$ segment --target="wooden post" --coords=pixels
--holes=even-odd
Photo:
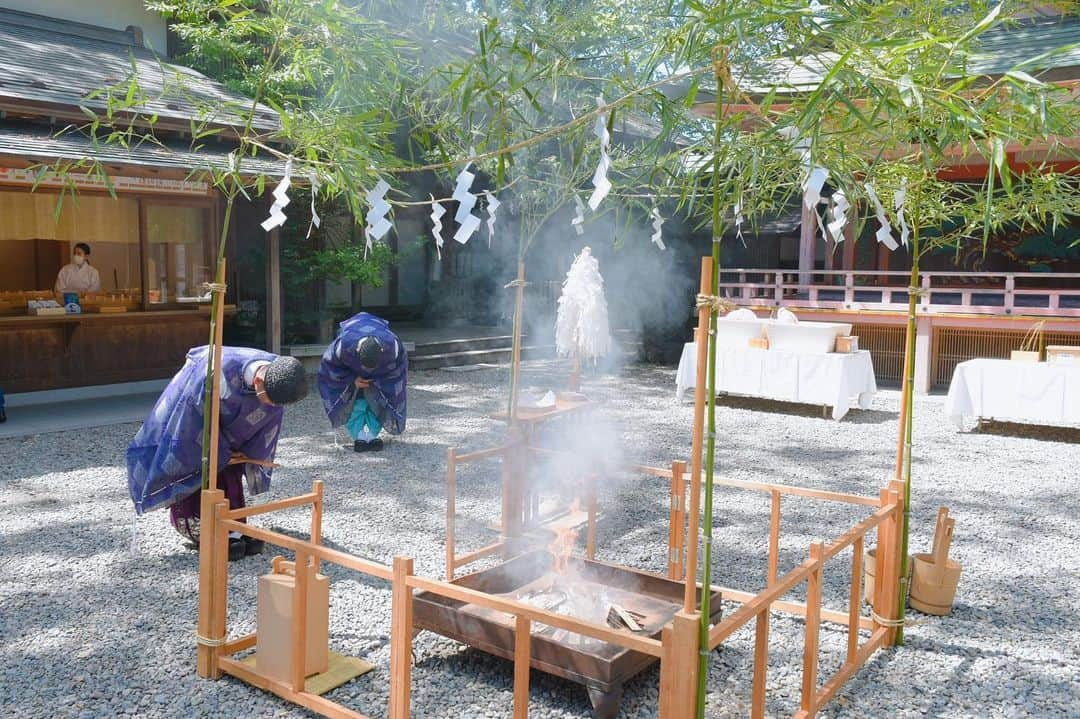
[[[809,719],[815,716],[817,709],[817,689],[818,653],[822,591],[822,577],[824,561],[824,549],[821,542],[814,542],[810,547],[810,559],[816,563],[808,578],[806,622],[802,686],[801,708]]]
[[[304,692],[306,681],[308,591],[312,558],[308,552],[297,549],[295,556],[295,576],[292,606],[292,632],[291,636],[292,672],[292,689],[296,692]]]
[[[671,474],[671,493],[669,519],[669,578],[678,581],[683,579],[685,570],[683,556],[685,544],[685,513],[685,485],[684,474],[686,470],[685,462],[673,460]]]
[[[905,482],[894,480],[889,483],[889,501],[896,504],[896,508],[890,520],[892,537],[890,548],[892,558],[888,565],[889,569],[886,601],[891,602],[892,609],[888,617],[892,619],[901,619],[904,615],[902,602],[907,598],[907,579],[903,574],[903,569],[906,564],[903,554],[905,542],[903,530]],[[898,643],[900,632],[900,627],[893,627],[889,634],[889,643],[894,645]]]
[[[266,274],[267,282],[267,349],[276,354],[281,352],[282,318],[281,287],[280,280],[280,230],[276,228],[267,233],[267,270]]]
[[[587,522],[587,530],[586,553],[587,558],[591,560],[595,559],[596,551],[596,543],[597,527],[596,520],[597,508],[596,475],[591,473],[588,478],[587,495],[586,501],[588,517]]]
[[[453,581],[454,577],[456,509],[455,501],[456,495],[456,451],[453,447],[447,449],[447,468],[446,489],[447,493],[446,504],[446,573],[447,581]]]
[[[708,305],[698,308],[698,324],[695,334],[697,360],[691,458],[691,481],[688,514],[687,552],[683,612],[692,613],[696,607],[696,593],[698,543],[700,528],[700,505],[705,405],[707,388],[706,374],[708,358],[710,311]],[[706,295],[711,294],[713,263],[712,257],[702,257],[699,293]]]
[[[847,661],[849,663],[855,662],[859,644],[859,622],[862,588],[863,550],[863,537],[861,536],[855,540],[853,547],[851,591],[850,592],[849,601]]]
[[[513,715],[514,719],[527,719],[528,715],[530,670],[531,634],[531,620],[525,616],[516,616],[514,640],[514,664]]]
[[[671,625],[662,630],[663,655],[661,659],[660,680],[660,719],[686,719],[693,716],[695,711],[698,665],[698,630],[699,618],[697,613],[681,611],[674,615]]]
[[[396,556],[393,561],[392,599],[391,654],[391,667],[389,707],[389,719],[408,719],[410,714],[411,676],[411,650],[413,627],[413,604],[412,589],[408,585],[408,579],[413,573],[413,559]]]
[[[316,545],[321,544],[321,530],[323,510],[324,484],[323,480],[315,480],[313,484],[313,493],[317,496],[312,506],[311,527],[311,542]],[[320,561],[318,557],[313,557],[313,577],[317,575],[320,569]]]
[[[209,460],[207,474],[203,479],[204,487],[200,499],[199,609],[197,631],[199,637],[214,640],[224,638],[213,635],[214,618],[220,610],[215,605],[215,598],[219,596],[215,583],[215,552],[218,529],[214,506],[225,499],[224,494],[217,486],[217,480],[222,342],[224,299],[218,292],[214,307],[215,326],[211,346],[208,351],[208,361],[212,361],[213,373],[211,388],[210,407],[208,411],[209,431]],[[219,678],[221,673],[216,660],[217,655],[216,648],[200,642],[197,651],[197,675],[206,678]],[[222,285],[225,280],[225,263],[223,259],[218,264],[216,282]]]
[[[771,490],[771,515],[767,583],[770,585],[776,581],[778,573],[779,532],[781,515],[781,496],[779,490]]]

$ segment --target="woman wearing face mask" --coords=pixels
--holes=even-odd
[[[100,278],[98,270],[90,265],[89,261],[90,249],[88,243],[76,243],[73,250],[73,261],[60,269],[56,280],[55,291],[60,294],[67,293],[77,293],[81,294],[99,292],[101,288]]]

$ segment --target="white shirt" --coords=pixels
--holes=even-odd
[[[101,288],[100,278],[98,270],[86,262],[81,266],[70,263],[61,268],[58,274],[55,287],[55,291],[59,293],[70,292],[82,293],[93,292],[99,292]]]

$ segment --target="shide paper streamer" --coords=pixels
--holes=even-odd
[[[290,158],[286,163],[284,175],[272,193],[274,200],[270,208],[270,215],[261,225],[264,230],[268,232],[284,224],[287,218],[283,210],[288,205],[290,200],[287,194],[291,184],[292,162]]]
[[[838,189],[833,195],[833,205],[831,212],[832,222],[828,223],[827,229],[835,242],[839,242],[844,240],[844,230],[848,222],[847,213],[850,208],[850,204],[842,190]]]
[[[742,231],[742,226],[745,219],[742,211],[743,207],[743,200],[741,194],[733,209],[734,220],[736,229],[736,235],[745,248],[746,244]]]
[[[447,210],[440,203],[436,201],[433,195],[428,194],[432,201],[432,210],[430,217],[433,223],[432,233],[436,244],[439,261],[443,258],[441,254],[444,242],[442,234],[443,225],[441,218],[446,214]]]
[[[475,178],[475,174],[468,171],[468,163],[456,179],[456,185],[452,198],[459,203],[454,219],[460,225],[453,238],[459,243],[465,244],[480,226],[481,220],[478,216],[471,214],[477,202],[477,198],[469,190]]]
[[[487,199],[487,210],[488,216],[486,221],[488,232],[488,247],[491,247],[494,235],[494,227],[496,220],[496,213],[501,204],[494,194],[489,191],[485,191],[485,196]]]
[[[321,227],[321,219],[317,212],[316,205],[317,196],[320,186],[317,174],[313,169],[307,174],[311,185],[311,220],[306,237],[310,238],[313,229]]]
[[[608,148],[610,143],[610,134],[607,129],[606,116],[599,114],[594,124],[594,133],[600,141],[600,159],[592,179],[594,190],[588,202],[590,209],[595,212],[598,206],[611,190],[612,186],[607,177],[611,164]],[[598,106],[602,107],[604,103],[603,98],[597,98]]]
[[[652,227],[654,231],[651,239],[654,244],[656,244],[661,251],[667,250],[662,238],[662,230],[661,230],[664,220],[660,214],[658,209],[655,206],[651,211],[651,215],[653,219]]]
[[[894,194],[894,205],[901,229],[900,243],[906,247],[910,231],[904,214],[907,192],[907,186],[906,177],[902,181],[900,189]]]
[[[574,218],[571,220],[571,224],[575,230],[576,234],[580,236],[584,234],[583,224],[585,219],[584,214],[584,205],[579,197],[575,195],[574,199],[576,206],[576,210]]]
[[[898,245],[892,236],[892,229],[883,207],[872,185],[866,184],[864,186],[868,196],[874,206],[877,219],[881,225],[876,234],[876,238],[879,243],[883,244],[891,251],[897,250]]]
[[[366,195],[370,208],[366,216],[367,226],[365,230],[366,243],[365,248],[365,256],[371,248],[373,240],[381,240],[392,227],[392,223],[386,217],[391,209],[384,197],[390,188],[389,184],[384,180],[380,180],[374,189]]]

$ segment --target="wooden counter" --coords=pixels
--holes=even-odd
[[[171,377],[182,365],[187,351],[192,347],[206,344],[209,336],[209,313],[194,309],[115,313],[95,313],[42,316],[0,316],[0,388],[9,393],[144,380]]]

